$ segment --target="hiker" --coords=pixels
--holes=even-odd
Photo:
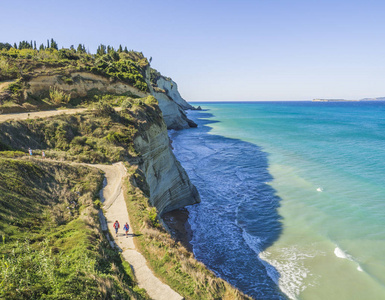
[[[30,147],[28,151],[30,156],[32,156],[33,155],[32,150]]]
[[[124,229],[126,233],[126,237],[128,237],[129,227],[129,225],[126,221],[126,225],[125,223],[123,230]]]
[[[116,220],[113,226],[114,227],[116,232],[116,237],[118,234],[118,230],[120,227],[120,225],[118,221]]]
[[[45,159],[45,151],[42,151],[42,159]]]

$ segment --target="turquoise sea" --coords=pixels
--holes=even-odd
[[[193,236],[192,243],[195,255],[218,275],[257,299],[385,299],[385,102],[299,102],[205,103],[192,103],[202,106],[203,111],[190,111],[187,116],[198,123],[198,128],[169,133],[173,140],[174,152],[200,192],[202,202],[189,208]]]

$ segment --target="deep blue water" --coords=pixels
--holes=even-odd
[[[218,275],[248,294],[258,299],[280,299],[285,297],[305,299],[352,299],[356,296],[368,295],[365,289],[371,291],[373,297],[385,296],[385,260],[382,255],[385,251],[385,102],[357,103],[273,102],[256,102],[252,103],[199,103],[205,110],[189,112],[188,117],[198,123],[198,128],[171,133],[175,154],[200,192],[202,202],[189,208],[193,237],[192,243],[196,257],[203,262]],[[353,280],[361,287],[347,289]]]

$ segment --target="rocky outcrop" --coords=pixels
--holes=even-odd
[[[178,86],[177,85],[174,81],[169,78],[165,78],[164,76],[160,76],[156,83],[159,89],[164,90],[166,95],[170,98],[176,103],[183,109],[185,110],[190,109],[194,109],[194,107],[185,101],[181,96],[178,90]]]
[[[177,130],[184,129],[191,127],[196,127],[196,124],[192,121],[188,119],[184,110],[187,109],[192,109],[193,107],[186,102],[180,95],[178,91],[176,83],[171,80],[164,78],[166,77],[161,76],[156,80],[157,84],[154,85],[151,81],[150,76],[150,68],[148,67],[146,71],[146,83],[148,84],[151,94],[158,100],[159,106],[162,111],[164,120],[166,124],[168,129],[173,129]]]
[[[31,78],[28,82],[28,87],[24,91],[24,96],[25,100],[29,96],[37,96],[48,92],[51,87],[55,87],[72,95],[71,98],[84,97],[91,93],[98,94],[105,94],[109,93],[114,94],[133,94],[144,98],[147,94],[128,84],[117,81],[112,81],[105,77],[86,72],[75,72],[65,76],[56,74],[48,75],[38,75]]]
[[[164,122],[152,122],[134,141],[136,150],[141,154],[142,159],[138,167],[143,171],[149,188],[151,205],[156,207],[160,215],[175,209],[200,202],[200,198],[197,189],[190,181],[187,174],[175,157],[171,149],[166,126]]]

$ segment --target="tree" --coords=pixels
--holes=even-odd
[[[37,50],[36,43],[36,41],[34,41],[34,50]]]
[[[45,49],[44,44],[41,44],[39,47],[39,49],[40,51]]]
[[[79,44],[77,48],[77,52],[80,53],[84,52],[84,48],[83,48],[82,44]]]
[[[102,44],[101,43],[98,47],[97,51],[97,55],[101,55],[99,56],[106,54],[106,46]]]
[[[122,45],[119,45],[118,51],[119,53],[123,52]]]
[[[47,49],[50,48],[50,44],[48,38],[47,41]]]
[[[0,50],[4,49],[8,50],[12,47],[11,44],[7,43],[0,43]]]
[[[128,50],[126,46],[125,45],[124,52],[127,53],[128,53]]]
[[[56,43],[57,42],[52,39],[54,38],[51,38],[51,47],[49,47],[57,50],[58,50],[58,44]]]
[[[14,43],[13,48],[16,49],[17,49],[17,47],[16,43]]]

